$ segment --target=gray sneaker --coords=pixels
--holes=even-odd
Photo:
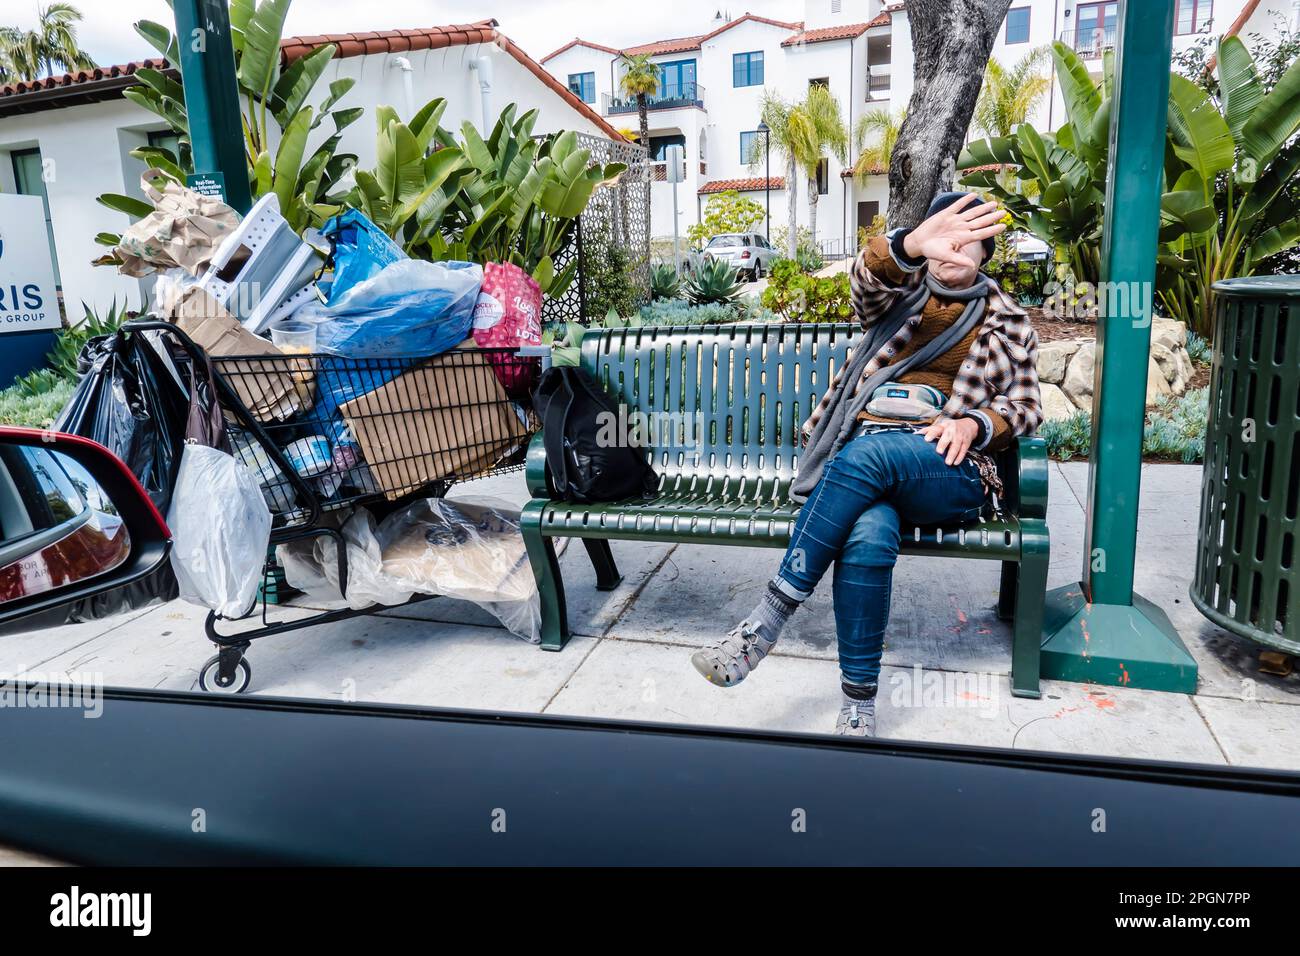
[[[876,718],[875,707],[876,699],[858,700],[845,696],[837,719],[835,735],[862,737],[875,737]]]
[[[712,683],[725,687],[735,686],[746,678],[771,651],[775,645],[776,641],[768,641],[755,632],[753,623],[747,620],[741,622],[721,640],[703,648],[692,655],[691,661],[696,670]]]

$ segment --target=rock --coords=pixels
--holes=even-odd
[[[1180,377],[1184,383],[1184,389],[1189,385],[1196,372],[1196,367],[1185,348],[1176,350],[1174,354],[1179,366],[1179,371]]]
[[[1186,339],[1186,326],[1180,321],[1166,318],[1156,317],[1152,321],[1152,329],[1151,340],[1153,345],[1158,344],[1172,352],[1185,347]]]
[[[1040,383],[1041,400],[1045,421],[1053,421],[1067,419],[1078,413],[1079,409],[1076,408],[1057,385],[1049,383]]]
[[[1157,398],[1169,396],[1173,393],[1171,388],[1160,365],[1153,354],[1149,359],[1147,381],[1146,397],[1145,402],[1147,406],[1154,405]]]
[[[1182,368],[1174,351],[1159,343],[1153,343],[1150,350],[1151,357],[1158,366],[1161,373],[1171,392],[1175,394],[1181,394],[1186,388],[1187,380],[1182,372]]]
[[[1037,371],[1041,383],[1060,384],[1064,378],[1069,359],[1083,343],[1079,340],[1049,342],[1039,346],[1037,362]]]
[[[1070,359],[1060,386],[1063,393],[1076,408],[1091,412],[1092,405],[1095,356],[1095,342],[1084,342]]]

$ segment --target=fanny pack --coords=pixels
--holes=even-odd
[[[868,403],[864,406],[864,410],[874,416],[908,421],[929,419],[935,417],[945,405],[947,400],[943,393],[929,385],[888,382],[874,390]]]

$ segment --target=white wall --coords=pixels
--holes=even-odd
[[[52,172],[47,187],[66,310],[73,321],[81,318],[80,302],[104,309],[115,296],[139,308],[143,283],[118,275],[112,267],[92,267],[90,261],[108,251],[93,241],[98,232],[120,233],[128,224],[128,217],[99,205],[94,198],[103,193],[137,193],[142,164],[126,154],[147,141],[147,131],[166,128],[156,116],[124,99],[0,118],[0,189],[13,190],[11,151],[38,145]],[[455,133],[465,120],[481,126],[482,109],[477,80],[468,63],[478,56],[491,56],[493,63],[492,119],[510,101],[539,111],[536,133],[568,129],[604,136],[604,131],[526,69],[508,53],[490,44],[405,53],[412,65],[416,109],[435,96],[445,97],[449,104],[442,123]],[[395,56],[373,55],[333,60],[317,89],[324,91],[333,79],[349,75],[358,82],[339,105],[367,107],[367,114],[346,130],[340,151],[356,153],[363,168],[375,165],[374,105],[392,104],[403,116],[410,115],[401,70],[391,66]],[[310,149],[332,133],[332,124],[324,124],[316,133]]]

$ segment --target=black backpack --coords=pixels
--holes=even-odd
[[[656,496],[659,478],[647,460],[646,449],[630,441],[625,417],[619,417],[619,405],[585,370],[575,367],[553,367],[544,372],[534,394],[534,405],[542,423],[544,449],[558,500],[586,503]],[[610,424],[615,427],[617,440],[613,443],[597,441],[602,428],[608,436]]]

